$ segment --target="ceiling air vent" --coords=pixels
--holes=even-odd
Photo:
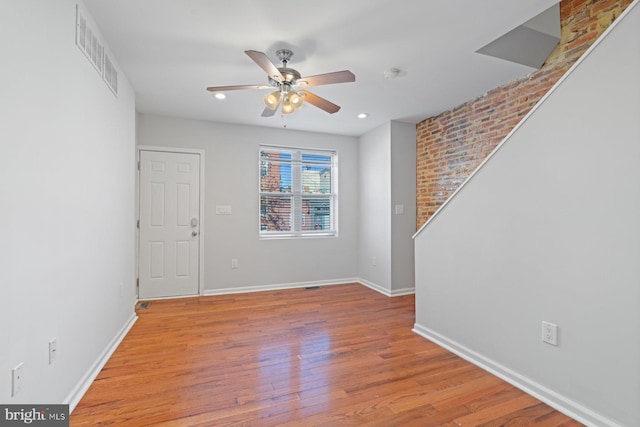
[[[104,46],[97,33],[88,19],[86,14],[82,12],[79,5],[76,5],[76,44],[85,55],[114,94],[117,95],[118,86],[117,83],[117,72],[111,60],[106,53]]]

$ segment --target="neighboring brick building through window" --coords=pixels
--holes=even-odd
[[[337,235],[337,178],[336,153],[332,151],[314,150],[267,146],[260,146],[260,176],[259,180],[260,202],[260,237],[299,237],[332,236]]]

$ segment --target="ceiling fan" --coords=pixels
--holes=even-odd
[[[301,107],[304,101],[331,114],[340,110],[339,106],[327,100],[304,89],[308,87],[355,81],[355,75],[347,70],[322,74],[303,78],[297,70],[287,67],[293,52],[287,49],[280,49],[276,53],[283,66],[277,68],[264,53],[253,50],[246,50],[245,53],[259,66],[267,73],[269,85],[243,85],[208,87],[207,90],[211,92],[218,92],[234,90],[276,88],[276,90],[264,97],[265,108],[261,116],[266,117],[274,116],[279,106],[283,114],[290,114]]]

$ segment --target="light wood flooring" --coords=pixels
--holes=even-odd
[[[414,321],[414,299],[413,295],[389,298],[358,284],[325,286],[315,290],[300,289],[156,301],[147,309],[138,311],[139,319],[92,385],[71,416],[71,426],[115,425],[120,426],[376,426],[577,426],[581,425],[510,385],[412,332]]]

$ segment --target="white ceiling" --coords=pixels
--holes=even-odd
[[[415,123],[481,95],[486,91],[533,72],[532,68],[474,52],[555,4],[558,0],[384,0],[350,1],[344,0],[302,1],[285,3],[258,0],[84,0],[85,4],[117,62],[136,92],[136,107],[139,112],[222,122],[349,135],[360,135],[390,120]],[[216,100],[205,88],[209,86],[266,84],[266,74],[243,52],[250,49],[264,52],[279,66],[275,51],[285,46],[295,52],[289,66],[307,76],[348,69],[356,75],[356,82],[314,87],[310,91],[341,106],[341,111],[331,115],[308,104],[290,116],[260,117],[264,107],[262,99],[269,90],[248,90],[228,92],[225,101]],[[394,66],[403,71],[396,79],[385,80],[383,72]],[[365,120],[355,117],[362,112],[370,114]]]

